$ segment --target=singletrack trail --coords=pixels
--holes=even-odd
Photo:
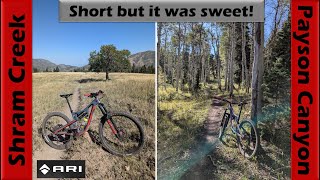
[[[224,110],[224,108],[219,100],[213,100],[209,111],[208,114],[207,120],[205,122],[204,126],[205,130],[203,134],[201,136],[202,142],[199,148],[198,147],[194,153],[195,154],[201,154],[201,156],[197,156],[197,158],[195,158],[195,162],[194,165],[189,168],[181,177],[181,179],[191,180],[196,179],[212,179],[212,173],[214,173],[216,167],[213,164],[211,158],[215,158],[207,155],[209,154],[213,151],[214,151],[218,144],[219,139],[218,141],[219,128],[221,120]]]
[[[33,179],[37,179],[37,160],[60,160],[65,153],[65,150],[57,150],[53,148],[52,148],[43,141],[43,144],[41,149],[34,152],[33,153]],[[77,110],[79,106],[80,102],[80,88],[78,87],[74,90],[73,94],[69,100],[71,106],[73,110]],[[72,119],[71,115],[67,102],[65,102],[65,105],[61,111],[63,113],[70,119]],[[61,98],[62,101],[66,101],[64,98]],[[59,111],[58,108],[57,111]],[[43,178],[38,178],[41,179]],[[49,178],[44,178],[47,179]]]
[[[159,175],[161,180],[162,179],[212,179],[211,173],[213,173],[215,168],[212,163],[208,155],[213,151],[214,151],[218,144],[218,138],[220,122],[224,111],[224,107],[219,100],[213,100],[210,109],[209,109],[207,118],[204,124],[204,128],[202,132],[198,138],[198,142],[192,147],[184,153],[180,153],[179,157],[175,157],[175,162],[173,166],[166,175]]]

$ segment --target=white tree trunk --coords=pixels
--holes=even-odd
[[[181,59],[181,23],[178,23],[178,50],[177,54],[176,69],[176,89],[177,93],[179,89],[179,84],[181,73],[181,68],[182,64]]]
[[[233,76],[234,71],[233,67],[233,63],[235,47],[235,23],[232,23],[231,30],[230,38],[231,42],[230,64],[230,78],[229,82],[230,86],[230,94],[233,94],[233,81],[234,83]]]
[[[254,58],[252,70],[252,92],[251,99],[252,103],[251,110],[251,118],[256,124],[258,118],[261,113],[262,101],[262,89],[261,89],[263,73],[263,56],[264,36],[264,24],[260,22],[256,22],[255,24],[254,22]]]
[[[242,33],[242,69],[241,74],[242,76],[241,81],[244,87],[246,87],[246,77],[245,79],[246,73],[246,69],[245,65],[246,61],[245,55],[246,57],[245,48],[246,44],[245,31],[245,23],[243,23],[245,22],[241,23]]]
[[[221,63],[220,56],[219,47],[220,49],[219,43],[220,45],[219,40],[219,36],[217,36],[216,44],[217,48],[216,59],[217,59],[217,63],[218,79],[218,87],[220,91],[222,90],[221,87]]]

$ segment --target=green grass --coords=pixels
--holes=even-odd
[[[261,138],[262,151],[258,151],[255,157],[251,159],[247,159],[242,157],[235,142],[235,136],[228,130],[224,139],[227,145],[223,145],[218,148],[213,152],[209,154],[217,159],[214,163],[216,164],[218,168],[214,169],[214,177],[217,179],[236,179],[240,178],[257,179],[257,180],[264,179],[290,179],[290,146],[289,135],[290,131],[287,129],[282,129],[283,133],[282,136],[277,136],[278,142],[274,143]]]
[[[261,143],[261,148],[253,159],[247,159],[242,157],[237,145],[235,136],[228,127],[223,138],[226,143],[225,145],[218,141],[216,148],[213,147],[207,155],[202,156],[203,159],[193,165],[190,170],[204,165],[200,163],[207,162],[204,167],[211,178],[231,180],[236,179],[258,179],[290,179],[290,109],[289,105],[277,106],[270,104],[264,107],[262,116],[258,123],[258,127]],[[176,89],[169,85],[162,82],[163,80],[160,75],[158,93],[158,178],[165,179],[164,174],[169,173],[173,174],[177,171],[185,166],[187,161],[182,161],[178,158],[181,157],[193,147],[200,146],[197,137],[203,129],[203,124],[207,117],[211,102],[212,96],[228,97],[229,93],[224,91],[220,92],[216,82],[203,85],[198,95],[192,95],[191,93],[182,91],[176,92]],[[248,99],[250,103],[250,92],[246,93],[244,89],[239,89],[236,84],[234,93],[236,101]],[[241,119],[250,119],[250,104],[247,104],[242,111]],[[239,111],[239,106],[233,105],[236,115]],[[213,158],[213,162],[209,161],[208,154]],[[224,84],[222,81],[222,90]],[[178,179],[180,177],[173,177]]]
[[[158,127],[157,136],[158,138],[157,143],[158,149],[158,163],[164,162],[165,164],[161,167],[170,167],[172,162],[171,160],[167,161],[162,160],[170,158],[174,161],[174,156],[181,153],[195,144],[199,133],[203,130],[203,124],[207,117],[210,104],[210,100],[206,97],[205,92],[201,93],[202,95],[196,97],[191,95],[189,92],[181,92],[183,91],[176,92],[175,88],[169,85],[164,86],[160,86],[158,89]],[[158,169],[158,174],[161,174],[169,169],[163,168]]]
[[[287,105],[277,110],[271,109],[263,111],[264,115],[258,123],[258,129],[260,137],[260,141],[261,147],[254,158],[248,159],[242,156],[241,155],[236,142],[236,137],[228,127],[223,138],[225,144],[221,144],[213,151],[208,154],[215,158],[214,162],[215,166],[211,166],[207,168],[212,168],[212,176],[215,179],[231,180],[236,179],[254,179],[258,180],[263,179],[290,179],[290,109]],[[250,120],[250,106],[247,106],[244,111],[246,115],[242,117]]]

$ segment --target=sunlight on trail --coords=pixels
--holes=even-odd
[[[166,172],[161,174],[158,174],[158,179],[161,180],[169,180],[167,179],[173,180],[177,180],[181,178],[184,174],[186,172],[193,167],[204,158],[210,158],[206,156],[212,152],[217,147],[218,143],[218,139],[216,139],[212,142],[203,142],[199,144],[197,148],[192,151],[189,158],[185,160],[180,158],[181,159],[175,159],[169,170],[169,171]],[[159,165],[158,170],[161,169],[161,165]]]

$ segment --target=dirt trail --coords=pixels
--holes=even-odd
[[[37,151],[33,152],[33,179],[36,179],[37,175],[37,160],[60,160],[63,155],[64,155],[65,151],[66,150],[57,150],[51,147],[45,143],[43,143],[43,145],[41,149]],[[73,110],[77,110],[79,106],[80,102],[80,89],[78,86],[74,91],[72,97],[71,95],[71,100],[69,97],[70,104]],[[71,115],[67,102],[65,102],[65,106],[63,108],[61,112],[68,116],[69,119],[72,119]],[[62,101],[66,101],[64,98],[61,98]]]
[[[171,164],[170,170],[167,171],[165,175],[160,175],[159,179],[211,179],[209,175],[212,170],[213,166],[208,156],[216,147],[218,143],[219,124],[221,120],[221,117],[224,111],[224,107],[219,100],[213,100],[210,108],[208,114],[206,121],[204,122],[204,126],[203,133],[199,135],[197,143],[192,147],[188,150],[185,151],[179,155],[181,157],[175,157],[174,165]]]
[[[213,143],[216,139],[217,137],[219,132],[219,128],[221,120],[222,115],[224,108],[220,103],[219,101],[215,100],[212,101],[211,107],[208,113],[208,117],[205,123],[205,127],[206,133],[204,134],[204,138],[209,144],[210,142]]]
[[[193,154],[198,155],[196,154],[201,154],[194,158],[194,162],[192,166],[187,170],[185,172],[181,177],[181,179],[191,180],[196,179],[212,179],[211,175],[214,167],[210,158],[213,158],[208,156],[216,147],[218,143],[218,138],[220,122],[224,111],[224,108],[219,100],[213,100],[211,106],[211,107],[208,113],[208,117],[204,125],[205,130],[203,134],[201,135],[200,139],[202,139],[200,147],[195,149]]]
[[[180,179],[192,180],[195,179],[212,179],[211,175],[213,171],[214,167],[210,158],[213,158],[208,156],[216,147],[218,143],[218,138],[220,122],[224,111],[224,108],[221,103],[217,100],[213,100],[211,107],[208,113],[208,117],[204,125],[205,130],[203,134],[201,135],[200,139],[202,139],[202,143],[201,143],[200,147],[195,149],[193,154],[201,154],[194,158],[194,162],[192,166],[184,172]]]

